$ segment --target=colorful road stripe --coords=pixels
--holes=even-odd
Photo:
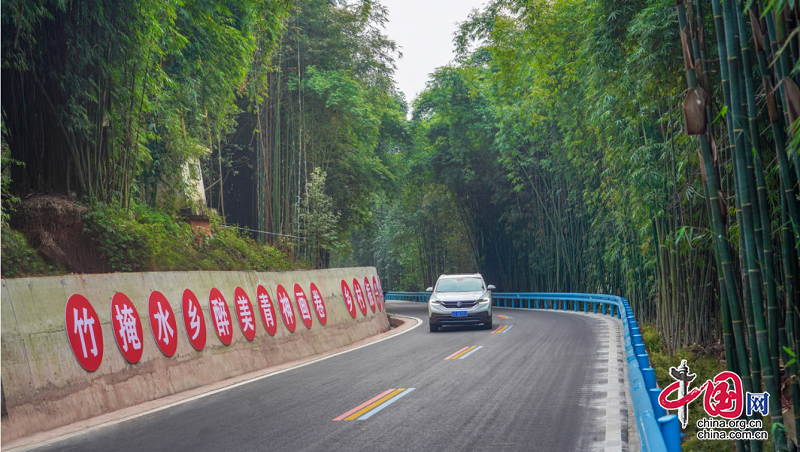
[[[454,353],[445,358],[445,360],[449,360],[462,359],[481,348],[483,346],[471,346],[469,347],[465,347]]]
[[[355,420],[365,420],[400,398],[414,390],[416,388],[402,388],[396,389],[392,388],[333,419],[333,421],[339,421],[344,420],[348,421]]]
[[[494,333],[504,333],[513,328],[513,325],[507,325],[498,328],[491,332]]]
[[[502,319],[513,319],[513,317],[502,315],[500,315],[496,316]]]
[[[454,356],[459,354],[460,353],[461,353],[468,349],[470,347],[465,347],[461,349],[452,354],[445,358],[444,359],[444,360],[448,360],[453,359]]]
[[[379,412],[393,403],[399,399],[403,397],[414,390],[416,388],[407,388],[402,392],[396,395],[384,403],[380,405],[371,411],[365,414],[358,418],[358,420],[364,420],[368,419],[375,414]]]
[[[458,359],[464,359],[466,358],[473,353],[482,348],[482,346],[477,346],[479,347],[475,347],[470,351],[469,351],[465,354],[459,357]]]

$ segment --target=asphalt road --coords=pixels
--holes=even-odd
[[[45,451],[401,451],[593,451],[625,450],[627,437],[625,397],[616,367],[623,362],[616,340],[614,323],[598,315],[503,309],[494,310],[494,326],[514,325],[504,333],[462,328],[433,333],[428,332],[426,304],[388,302],[388,312],[421,318],[424,324],[402,335],[338,356],[170,408],[85,433],[34,450]],[[391,389],[414,388],[365,420],[332,420]],[[444,359],[465,347],[481,347],[462,359]]]

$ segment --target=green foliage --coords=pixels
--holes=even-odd
[[[212,223],[211,237],[195,236],[188,223],[174,215],[142,205],[135,205],[130,209],[122,209],[118,205],[94,203],[86,215],[84,229],[94,240],[105,255],[114,271],[227,270],[286,270],[292,267],[291,262],[281,253],[268,245],[259,245],[235,229],[224,227],[217,217]]]
[[[2,234],[2,251],[0,254],[2,257],[2,273],[3,277],[18,277],[48,275],[64,274],[64,269],[56,263],[51,262],[41,256],[36,250],[31,247],[23,233],[12,229],[5,224],[0,227]]]

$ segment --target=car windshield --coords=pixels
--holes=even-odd
[[[480,278],[470,277],[465,277],[463,278],[449,278],[440,280],[436,290],[438,292],[467,292],[482,291],[484,290],[482,281]]]

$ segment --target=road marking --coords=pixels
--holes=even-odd
[[[467,357],[476,351],[482,348],[482,346],[477,346],[479,347],[473,347],[473,349],[467,353],[462,356],[461,356],[457,359],[463,359]]]
[[[513,317],[502,315],[500,315],[496,316],[502,319],[513,319]]]
[[[387,407],[393,403],[397,400],[403,397],[415,389],[416,388],[409,388],[395,396],[386,402],[367,414],[357,419],[360,420],[365,420]]]
[[[353,414],[345,418],[344,420],[354,420],[358,418],[384,403],[392,398],[396,395],[404,391],[407,388],[400,388],[394,390],[387,395],[382,397],[376,401],[363,408],[359,410]]]
[[[46,446],[104,428],[157,412],[226,391],[261,380],[314,364],[323,361],[397,337],[414,329],[423,324],[421,319],[407,315],[397,315],[415,320],[416,324],[401,332],[355,347],[318,358],[282,369],[261,375],[216,389],[169,403],[147,410],[105,422],[77,431],[71,432],[34,443],[17,446],[10,449],[16,452],[21,452]],[[174,397],[182,395],[179,393],[168,397]],[[148,403],[158,402],[157,399]],[[86,423],[89,419],[80,422]]]
[[[450,359],[458,359],[464,355],[466,353],[470,352],[475,349],[475,346],[471,346],[455,355]]]
[[[500,326],[502,327],[499,327],[493,331],[491,332],[493,333],[497,333],[506,327],[504,326]]]
[[[352,409],[333,419],[332,421],[340,421],[354,413],[359,410],[381,398],[394,391],[394,387],[380,394],[375,397]]]
[[[513,327],[513,325],[508,325],[500,327],[492,332],[493,333],[504,333]]]
[[[452,354],[445,358],[444,359],[444,360],[448,360],[452,358],[456,355],[464,351],[470,347],[465,347],[461,349]]]
[[[503,330],[499,332],[501,333],[505,333],[508,332],[512,327],[513,329],[513,325],[510,325],[508,326]]]

